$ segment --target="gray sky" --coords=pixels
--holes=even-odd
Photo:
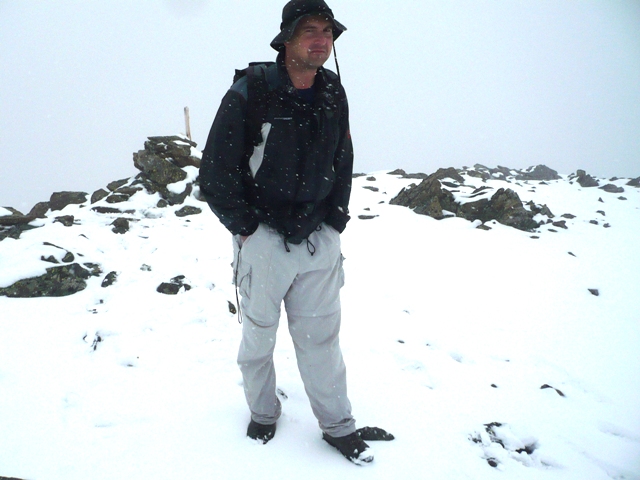
[[[335,15],[349,29],[337,42],[342,78],[349,97],[357,172],[397,168],[430,173],[441,167],[480,164],[521,168],[542,163],[565,174],[582,167],[595,176],[640,176],[640,0],[403,0],[327,0]],[[268,45],[278,31],[283,0],[0,0],[0,205],[28,211],[35,202],[48,199],[55,190],[94,191],[110,181],[135,175],[131,154],[142,148],[147,136],[184,133],[183,107],[190,106],[193,139],[203,148],[212,121],[235,70],[254,60],[273,60],[276,54]]]

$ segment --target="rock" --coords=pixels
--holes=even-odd
[[[99,206],[98,207],[94,207],[90,210],[103,214],[123,214],[121,213],[130,214],[134,214],[136,210],[123,210],[125,211],[115,208],[111,207],[107,207]]]
[[[21,234],[25,231],[32,230],[30,229],[40,228],[29,224],[22,224],[18,225],[10,226],[3,228],[0,224],[0,241],[1,241],[7,238],[19,239]]]
[[[379,188],[377,187],[369,186],[365,186],[362,188],[367,189],[374,192],[378,192],[379,190]]]
[[[556,221],[552,223],[555,226],[559,228],[567,229],[566,222],[567,221],[564,220],[560,221]]]
[[[115,271],[111,271],[106,275],[101,284],[101,288],[106,288],[112,285],[116,282],[118,275],[119,274]]]
[[[170,205],[178,205],[184,203],[185,199],[191,194],[193,190],[193,184],[188,184],[183,192],[179,194],[175,194],[167,189],[162,189],[160,192],[161,196],[167,200]]]
[[[184,137],[174,136],[157,136],[153,137],[148,137],[148,141],[145,144],[145,150],[153,153],[163,158],[170,159],[177,166],[181,168],[188,166],[193,166],[200,169],[200,159],[196,156],[192,155],[192,148],[197,146],[196,142],[191,141]]]
[[[141,185],[151,194],[159,193],[162,198],[171,205],[177,205],[183,203],[187,196],[191,195],[194,186],[189,182],[182,193],[177,194],[169,190],[166,185],[160,185],[147,178],[145,174],[141,173],[136,178],[133,185]],[[181,170],[181,172],[187,174]]]
[[[636,187],[640,187],[640,177],[638,177],[638,178],[630,180],[626,185]]]
[[[156,184],[161,186],[165,186],[169,184],[185,180],[187,176],[186,172],[166,159],[158,155],[151,153],[146,150],[142,150],[133,154],[134,164],[147,178]]]
[[[555,390],[558,395],[562,397],[565,397],[565,395],[562,391],[547,384],[545,384],[541,386],[540,389],[551,389]]]
[[[27,224],[35,220],[35,217],[27,216],[22,214],[19,212],[16,214],[0,216],[0,226],[14,226]],[[8,208],[12,211],[18,212],[16,210]]]
[[[480,220],[484,223],[491,220],[495,220],[504,225],[510,226],[525,231],[531,231],[540,225],[533,219],[535,213],[525,209],[517,193],[510,189],[500,188],[493,196],[490,200],[483,199],[477,202],[468,203],[460,206],[457,213],[458,215],[471,221]]]
[[[376,178],[374,176],[370,176],[365,179],[368,181],[376,181]]]
[[[445,178],[454,174],[461,183],[465,182],[460,175],[453,169],[441,169],[434,174],[430,175],[418,185],[412,185],[404,189],[393,199],[389,203],[393,205],[402,205],[413,209],[416,213],[430,216],[439,220],[445,218],[443,210],[455,212],[458,208],[453,195],[448,191],[442,189],[439,178]]]
[[[428,176],[428,175],[424,173],[418,173],[408,174],[402,169],[397,169],[391,172],[388,172],[389,175],[397,175],[403,177],[401,178],[414,179],[419,179],[423,180],[429,177]],[[363,176],[366,174],[362,174],[359,176]]]
[[[73,215],[64,215],[66,216],[61,216],[55,217],[54,222],[55,223],[60,223],[64,225],[65,227],[69,227],[73,226],[74,222],[75,219]]]
[[[612,193],[622,193],[625,191],[623,187],[619,187],[613,184],[607,184],[607,185],[600,187],[599,188],[607,192]]]
[[[52,194],[49,204],[52,211],[62,210],[67,206],[73,204],[82,204],[86,202],[88,194],[85,192],[68,192],[57,192]]]
[[[490,199],[484,198],[474,202],[469,202],[461,205],[456,203],[452,193],[442,188],[440,179],[450,178],[462,184],[464,180],[455,169],[449,169],[440,169],[418,185],[413,185],[402,190],[396,197],[391,200],[389,204],[406,206],[413,209],[416,213],[427,215],[439,220],[446,217],[445,212],[450,212],[471,221],[479,220],[483,223],[494,220],[506,225],[526,231],[531,231],[540,225],[532,218],[543,211],[548,215],[552,215],[548,208],[535,206],[531,211],[525,209],[518,195],[513,190],[501,188]],[[485,193],[486,188],[479,188],[473,194],[480,195]],[[487,168],[477,164],[475,168]]]
[[[531,167],[527,170],[516,175],[516,180],[526,180],[545,181],[556,180],[561,178],[558,174],[558,172],[544,165],[537,165],[536,167]]]
[[[445,178],[449,178],[454,180],[460,184],[464,184],[464,178],[459,174],[455,168],[451,167],[447,168],[442,168],[438,169],[435,173],[429,176],[428,178],[433,178],[441,180]]]
[[[117,189],[114,193],[115,194],[130,196],[132,196],[136,193],[143,190],[144,189],[140,187],[130,186],[125,186]]]
[[[35,218],[46,218],[46,214],[50,207],[49,202],[37,202],[31,210],[27,216]]]
[[[24,214],[16,209],[12,207],[2,207],[10,212],[11,212],[9,216],[24,216]],[[3,218],[1,215],[0,218]]]
[[[561,217],[569,219],[573,219],[577,217],[576,216],[572,214],[568,213],[564,213],[566,214],[561,215]]]
[[[0,288],[0,295],[16,298],[57,297],[67,296],[76,293],[85,289],[87,285],[86,280],[92,276],[95,271],[88,270],[76,262],[68,265],[46,268],[46,274],[36,277],[21,280],[6,288]]]
[[[228,301],[228,308],[230,313],[232,314],[236,314],[237,312],[236,306],[232,302]]]
[[[587,290],[591,293],[591,294],[595,296],[599,296],[599,294],[600,294],[598,289],[591,289],[591,288]]]
[[[111,182],[107,185],[107,187],[111,193],[117,190],[128,183],[131,180],[128,178],[119,180]]]
[[[187,206],[182,207],[182,208],[175,212],[175,215],[179,217],[184,217],[192,215],[194,215],[202,213],[202,209],[198,208],[199,207]]]
[[[594,187],[598,187],[599,183],[597,179],[594,178],[589,175],[583,170],[578,170],[576,173],[577,177],[577,181],[581,186],[585,188]]]
[[[103,189],[99,189],[92,193],[90,200],[90,203],[93,204],[103,199],[109,195],[109,192]]]
[[[126,233],[129,229],[130,228],[129,224],[129,220],[123,217],[118,217],[111,225],[115,228],[112,228],[112,231],[117,234],[122,234]]]
[[[122,203],[128,201],[130,197],[129,195],[125,195],[114,193],[113,193],[106,198],[106,202],[112,204],[118,203]]]
[[[186,291],[190,290],[191,286],[185,283],[184,284],[185,275],[180,275],[173,278],[168,282],[163,282],[158,286],[156,291],[163,294],[170,295],[176,295],[182,287]]]

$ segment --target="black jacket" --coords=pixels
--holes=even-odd
[[[281,53],[277,62],[267,70],[269,89],[265,119],[262,134],[266,141],[255,148],[248,136],[246,127],[248,90],[246,76],[237,81],[224,97],[213,124],[203,154],[200,176],[200,190],[213,211],[232,234],[251,235],[261,221],[275,228],[291,243],[299,243],[310,235],[323,221],[342,233],[349,219],[348,211],[353,163],[353,152],[348,119],[348,105],[345,92],[336,75],[320,67],[315,80],[316,94],[314,104],[308,104],[301,98],[289,79]]]

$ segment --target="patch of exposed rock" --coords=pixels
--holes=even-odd
[[[98,265],[87,263],[81,266],[78,262],[65,265],[47,268],[46,273],[41,276],[23,279],[18,281],[6,288],[0,288],[0,295],[9,297],[20,298],[51,297],[59,297],[71,295],[85,289],[87,285],[86,280],[92,276],[97,276],[101,273]]]
[[[452,194],[464,185],[464,179],[460,173],[464,173],[470,176],[485,179],[501,177],[514,179],[519,178],[533,179],[541,181],[559,178],[555,171],[543,166],[532,168],[524,172],[515,171],[501,167],[489,169],[481,165],[475,165],[473,169],[464,169],[460,172],[454,168],[440,169],[417,185],[414,184],[403,189],[389,204],[407,206],[419,214],[427,215],[439,220],[447,217],[456,216],[472,221],[479,220],[484,223],[492,220],[525,231],[532,231],[541,225],[533,218],[539,214],[553,216],[547,206],[538,206],[530,202],[525,206],[516,192],[508,188],[500,188],[490,198],[486,197],[491,187],[481,187],[474,190],[468,197],[479,199],[461,202]]]
[[[599,181],[590,175],[585,172],[585,170],[577,170],[576,173],[569,176],[569,180],[576,180],[578,184],[584,188],[599,187]]]

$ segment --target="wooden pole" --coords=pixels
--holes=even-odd
[[[185,122],[186,128],[186,134],[190,141],[192,140],[190,128],[190,124],[189,109],[188,107],[184,107]]]

